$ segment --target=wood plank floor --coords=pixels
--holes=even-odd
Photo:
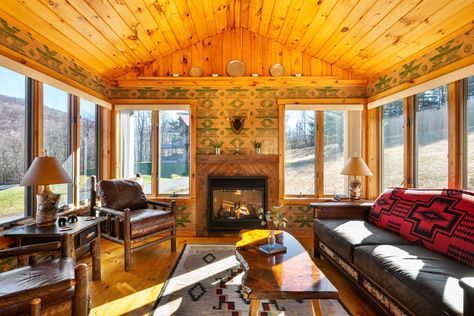
[[[171,253],[168,242],[142,250],[132,254],[132,271],[126,273],[123,269],[123,249],[120,245],[101,239],[102,281],[91,281],[89,287],[92,304],[91,315],[144,315],[151,310],[164,283],[171,272],[185,244],[232,244],[238,241],[238,237],[178,237],[176,253]],[[350,281],[323,259],[317,259],[316,263],[336,287],[339,291],[341,300],[353,315],[377,315],[377,311],[366,299],[359,294],[359,290]],[[311,235],[294,234],[312,255],[313,239]],[[91,260],[90,255],[78,260],[89,265],[89,274],[91,270]]]

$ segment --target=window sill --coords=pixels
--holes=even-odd
[[[299,205],[308,204],[314,202],[332,201],[333,199],[332,197],[314,198],[306,197],[302,197],[304,198],[287,198],[279,199],[279,203],[285,205]]]
[[[150,200],[155,201],[153,200],[160,201],[164,201],[162,200],[169,201],[173,200],[182,201],[193,201],[196,199],[189,196],[180,196],[176,197],[164,196],[153,196],[149,195],[146,197]]]

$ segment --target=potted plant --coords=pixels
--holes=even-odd
[[[261,153],[262,143],[264,142],[260,141],[261,142],[254,141],[255,154],[256,153],[258,155],[262,154]]]
[[[262,208],[258,210],[260,214],[259,217],[262,226],[267,226],[270,230],[268,238],[268,244],[275,244],[275,230],[280,230],[286,228],[288,221],[283,215],[282,211],[283,205],[274,206],[269,210],[265,212]]]
[[[223,143],[223,141],[219,142],[215,142],[213,146],[214,146],[215,152],[216,155],[220,155],[221,153],[221,147]]]

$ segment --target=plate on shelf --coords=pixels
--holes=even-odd
[[[228,63],[227,68],[227,73],[229,76],[238,77],[243,76],[245,73],[245,65],[242,61],[238,60],[232,60]]]
[[[192,66],[189,70],[189,76],[192,77],[201,77],[202,75],[202,68],[198,66]]]
[[[273,64],[270,68],[270,73],[272,77],[279,77],[284,76],[285,72],[285,71],[284,67],[280,64]]]

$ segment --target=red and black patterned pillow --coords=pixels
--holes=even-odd
[[[414,189],[394,188],[386,191],[376,200],[369,214],[369,222],[377,226],[393,231],[408,240],[423,247],[440,252],[457,261],[470,266],[474,266],[474,193],[466,191],[445,189],[441,190],[427,189]]]

